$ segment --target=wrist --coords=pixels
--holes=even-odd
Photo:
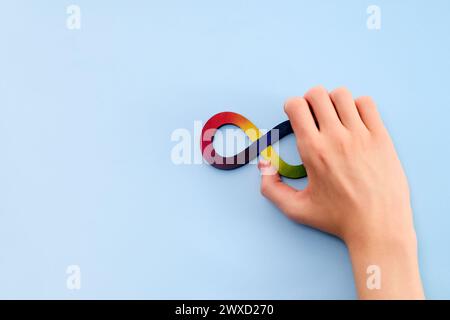
[[[367,222],[353,225],[353,232],[349,232],[343,237],[350,254],[358,295],[361,299],[423,299],[424,297],[419,271],[416,236],[413,225],[411,211],[403,210],[389,210],[397,215],[392,219],[379,219],[384,215],[365,215],[376,218]],[[378,276],[379,283],[375,287],[371,281]]]
[[[357,254],[361,252],[378,252],[388,254],[400,254],[402,255],[416,253],[417,249],[417,241],[414,229],[408,229],[406,230],[398,230],[398,232],[380,232],[368,233],[364,235],[344,238],[344,240],[349,250],[350,254]]]
[[[358,242],[352,241],[347,244],[349,251],[353,268],[358,295],[362,299],[424,299],[419,270],[417,252],[417,241],[414,233],[407,236],[382,238],[376,237],[364,239]],[[374,277],[379,277],[379,286],[374,287],[370,284]]]
[[[412,217],[412,209],[408,204],[399,208],[386,207],[382,209],[378,208],[370,209],[355,215],[364,218],[359,220],[357,219],[352,221],[351,225],[347,225],[346,232],[342,233],[343,239],[350,251],[356,251],[361,249],[368,250],[399,251],[401,252],[415,250],[417,245],[416,234],[414,228]]]

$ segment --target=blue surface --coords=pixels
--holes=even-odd
[[[204,165],[176,166],[171,162],[171,133],[178,128],[193,130],[194,120],[206,121],[213,114],[227,109],[241,113],[262,128],[269,128],[285,119],[281,104],[288,96],[301,95],[312,86],[322,84],[331,89],[345,84],[357,95],[373,95],[391,133],[409,178],[420,249],[420,263],[426,293],[429,298],[450,298],[450,188],[449,155],[450,78],[449,1],[241,1],[76,1],[82,12],[81,30],[70,31],[65,26],[67,1],[1,1],[0,8],[0,298],[356,298],[347,249],[338,239],[288,221],[259,192],[259,174],[254,165],[225,173]],[[369,31],[366,26],[368,5],[379,4],[383,16],[381,31]],[[66,289],[66,267],[73,264],[81,266],[81,291]],[[282,156],[291,162],[299,161],[292,136],[280,143]],[[305,181],[290,181],[294,186],[305,186]]]

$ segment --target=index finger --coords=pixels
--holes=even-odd
[[[311,138],[319,132],[309,106],[307,102],[304,98],[300,97],[295,97],[287,100],[284,106],[284,109],[291,123],[293,130],[298,142],[302,139],[307,138]]]

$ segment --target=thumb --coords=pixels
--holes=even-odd
[[[272,202],[290,218],[304,224],[309,224],[307,205],[307,197],[304,191],[296,189],[284,183],[281,178],[276,169],[271,165],[270,161],[265,160],[261,160],[258,164],[262,177],[261,182],[261,194]]]

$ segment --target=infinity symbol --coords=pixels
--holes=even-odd
[[[200,145],[203,157],[209,164],[218,169],[225,170],[229,170],[236,169],[243,166],[261,154],[266,160],[270,160],[272,165],[276,167],[280,175],[294,179],[306,177],[306,171],[303,165],[298,165],[294,166],[287,163],[274,151],[272,145],[284,137],[294,132],[289,121],[285,121],[279,124],[264,135],[253,123],[243,116],[239,114],[231,112],[221,112],[210,118],[205,124],[202,130]],[[250,146],[236,155],[229,157],[224,157],[218,154],[213,146],[213,139],[218,129],[225,125],[233,125],[242,129],[252,142]]]

